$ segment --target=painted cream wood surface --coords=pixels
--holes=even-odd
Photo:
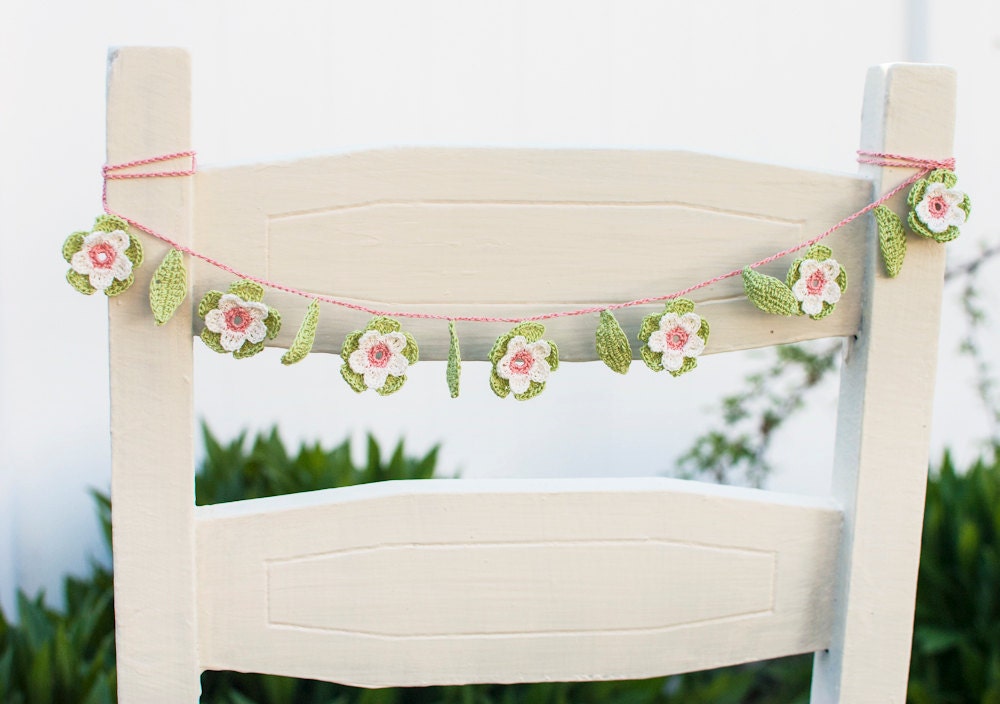
[[[845,530],[838,570],[836,623],[832,648],[817,656],[814,669],[813,702],[905,702],[924,501],[945,254],[945,246],[913,235],[908,238],[905,265],[897,280],[888,280],[874,264],[866,270],[862,329],[850,348],[843,368],[833,478],[833,495],[845,508]],[[891,65],[873,68],[867,77],[861,149],[944,158],[951,155],[955,118],[955,74],[945,66]],[[880,194],[906,178],[903,170],[866,168]],[[905,201],[895,202],[897,212],[905,216]],[[876,262],[875,243],[872,239],[869,261]]]
[[[203,169],[195,178],[197,248],[242,271],[311,292],[335,296],[382,310],[404,310],[449,315],[520,317],[669,294],[807,240],[871,202],[871,181],[679,152],[547,150],[395,149],[264,165]],[[708,353],[854,333],[859,322],[860,288],[849,287],[836,315],[820,321],[772,316],[753,309],[742,296],[741,278],[736,277],[691,294],[713,326]],[[561,360],[593,360],[597,314],[546,321],[548,336],[559,341]],[[325,305],[315,348],[338,353],[345,334],[366,324],[369,315]],[[849,272],[862,272],[866,225],[858,220],[827,240]],[[449,342],[444,321],[406,320],[405,327],[419,340],[422,359],[446,359]],[[485,359],[494,341],[510,324],[457,324],[465,359]],[[306,299],[274,291],[267,298],[284,316],[283,331],[274,344],[288,347],[305,311]],[[206,265],[199,270],[194,305],[206,289],[225,289],[232,276]],[[659,303],[616,312],[638,352],[636,336],[643,315],[663,309]],[[790,258],[761,270],[784,279]]]
[[[124,703],[163,704],[197,700],[200,689],[195,615],[192,358],[190,310],[181,309],[171,324],[157,330],[150,315],[147,291],[153,269],[167,250],[156,241],[142,239],[148,263],[135,271],[136,283],[126,294],[109,299],[110,331],[112,463],[116,633],[119,701]],[[106,159],[113,163],[190,148],[190,62],[186,52],[175,49],[123,49],[109,53]],[[166,230],[183,243],[190,239],[192,185],[186,178],[110,181],[108,190],[110,206],[154,227]]]
[[[281,673],[368,686],[639,678],[815,650],[829,644],[831,576],[842,516],[831,502],[666,479],[393,482],[197,509],[200,651],[204,667]]]
[[[111,301],[113,477],[119,694],[123,704],[196,701],[202,668],[228,668],[306,676],[368,686],[643,677],[825,649],[818,657],[813,699],[825,702],[903,701],[913,602],[944,248],[912,239],[901,279],[888,282],[879,272],[869,218],[830,238],[854,279],[836,314],[821,322],[767,316],[741,299],[738,278],[694,295],[714,327],[710,352],[827,336],[856,337],[845,366],[833,500],[818,500],[664,479],[398,482],[196,508],[193,493],[192,334],[200,329],[187,306],[164,328],[155,329],[143,293],[164,248],[145,237],[148,265],[139,270],[135,290]],[[819,174],[679,153],[421,149],[388,151],[200,172],[195,178],[115,181],[110,190],[112,206],[242,270],[322,293],[443,312],[515,315],[670,292],[810,237],[870,201],[872,180]],[[112,54],[109,73],[108,158],[113,163],[189,148],[189,66],[183,51],[127,48]],[[941,68],[898,66],[876,70],[869,79],[863,146],[920,155],[947,156],[953,121],[953,76]],[[592,359],[594,321],[580,318],[549,326],[567,359]],[[365,319],[325,307],[318,348],[337,352],[342,334]],[[461,326],[464,356],[481,359],[499,329]],[[413,322],[425,358],[442,358],[445,325]],[[285,314],[284,344],[293,334],[306,302],[271,292],[267,299]],[[231,277],[194,266],[192,307],[205,289],[224,289]],[[879,189],[905,174],[870,171]],[[633,329],[645,310],[620,316]],[[766,270],[783,276],[787,261]]]

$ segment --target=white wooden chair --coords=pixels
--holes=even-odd
[[[861,218],[827,240],[854,278],[835,314],[823,321],[769,316],[747,304],[737,277],[693,295],[712,328],[710,353],[827,337],[847,337],[831,497],[815,499],[666,479],[547,480],[394,482],[196,508],[193,487],[192,336],[201,326],[192,309],[207,289],[225,289],[232,276],[192,263],[193,293],[169,325],[155,329],[144,295],[133,292],[110,299],[115,583],[119,695],[124,704],[196,701],[204,669],[229,669],[315,678],[368,687],[441,684],[643,678],[815,651],[813,702],[903,702],[906,685],[927,460],[944,248],[910,237],[905,269],[895,281],[880,273],[871,218]],[[913,173],[868,166],[858,176],[830,175],[677,152],[400,149],[233,168],[204,168],[191,178],[112,181],[111,207],[243,270],[312,291],[438,312],[518,316],[675,290],[808,239]],[[181,50],[136,48],[111,53],[108,98],[108,162],[113,163],[189,149],[190,59]],[[951,153],[955,78],[948,68],[892,64],[870,70],[861,137],[861,148],[942,159]],[[551,320],[547,336],[558,341],[563,360],[592,361],[596,316]],[[340,310],[323,318],[315,350],[331,353],[368,318]],[[445,358],[448,330],[443,323],[409,320],[424,360]],[[489,253],[535,240],[560,252],[513,271]],[[460,325],[464,358],[484,359],[493,340],[510,326]],[[266,299],[286,315],[278,346],[288,346],[306,306],[303,300],[271,291]],[[145,237],[148,264],[138,271],[136,290],[142,292],[165,248]],[[631,334],[654,305],[620,312],[619,319]],[[356,272],[373,257],[384,275],[369,281]],[[764,270],[781,276],[787,261]],[[363,243],[343,232],[371,234]],[[529,282],[544,271],[544,287]],[[448,292],[437,284],[447,270]]]

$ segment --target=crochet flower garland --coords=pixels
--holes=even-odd
[[[526,322],[515,326],[511,331],[497,339],[488,357],[493,365],[490,381],[491,388],[497,396],[504,398],[512,393],[517,400],[527,400],[541,393],[544,389],[550,374],[559,367],[558,349],[554,341],[541,339],[545,331],[544,325],[534,322]]]
[[[72,287],[83,294],[90,295],[101,290],[108,296],[116,296],[128,289],[134,281],[133,269],[139,267],[143,260],[143,250],[140,241],[128,232],[128,223],[115,216],[103,215],[96,218],[93,229],[89,232],[74,232],[65,240],[62,251],[64,259],[71,265],[66,277]]]
[[[209,291],[200,302],[197,313],[206,322],[200,336],[203,342],[211,349],[219,353],[231,353],[238,359],[252,356],[264,350],[264,338],[274,339],[280,330],[281,320],[277,311],[262,303],[264,288],[254,282],[240,281],[231,285],[225,294],[219,291]]]
[[[787,284],[796,300],[800,303],[800,311],[816,321],[832,313],[843,292],[847,290],[847,273],[836,260],[832,258],[832,250],[822,245],[814,245],[806,251],[806,258],[796,259],[790,267],[787,277]]]
[[[708,322],[694,312],[695,303],[687,299],[680,298],[667,303],[662,313],[648,315],[643,319],[638,338],[645,343],[639,352],[646,365],[655,372],[666,370],[675,377],[692,370],[697,366],[697,357],[701,355],[707,343],[710,329]]]
[[[904,221],[884,203],[909,186],[907,224],[914,234],[943,243],[955,239],[970,215],[970,197],[955,188],[954,159],[936,160],[860,151],[859,162],[881,166],[920,169],[913,177],[807,242],[772,255],[743,268],[692,285],[682,291],[610,305],[547,313],[520,322],[498,317],[467,316],[451,320],[435,314],[405,312],[393,315],[447,320],[449,336],[446,376],[451,397],[459,396],[461,353],[455,321],[518,323],[498,339],[489,353],[491,389],[499,396],[527,400],[541,393],[560,362],[555,341],[542,339],[546,329],[539,320],[599,313],[595,336],[596,356],[616,373],[628,373],[635,349],[648,368],[678,376],[694,369],[708,345],[710,326],[684,295],[741,273],[747,300],[766,313],[822,319],[832,314],[847,288],[847,271],[819,241],[871,209],[876,223],[884,267],[890,277],[898,276],[906,253]],[[89,295],[101,290],[108,296],[120,295],[135,282],[135,270],[143,264],[143,246],[130,229],[138,229],[172,246],[149,281],[149,303],[157,326],[168,322],[190,292],[184,255],[194,256],[240,277],[226,292],[209,291],[196,308],[205,325],[199,336],[211,350],[241,359],[262,352],[265,340],[277,338],[281,325],[280,313],[263,303],[265,285],[312,299],[291,344],[280,360],[285,365],[301,362],[311,351],[318,331],[321,301],[374,314],[366,328],[350,333],[343,342],[341,374],[350,387],[359,393],[369,389],[386,396],[403,387],[409,367],[419,360],[417,341],[388,315],[356,303],[293,288],[242,273],[109,209],[105,188],[104,203],[107,214],[97,217],[92,230],[71,233],[61,250],[70,267],[65,278],[76,291]],[[105,187],[109,179],[189,176],[195,174],[194,152],[181,152],[104,167]],[[666,300],[664,311],[644,317],[634,347],[612,310]],[[793,261],[784,280],[765,275],[756,269],[807,246],[804,256]],[[193,160],[189,169],[119,173],[130,168],[187,157]]]
[[[914,183],[907,197],[909,212],[906,222],[915,234],[943,243],[951,241],[960,235],[959,226],[965,224],[971,211],[971,202],[968,195],[954,188],[958,180],[954,172],[947,169],[937,169]],[[902,220],[894,211],[884,205],[879,205],[873,210],[878,229],[880,249],[886,273],[891,277],[897,276],[901,270],[906,250],[906,239]]]
[[[925,179],[918,180],[911,189],[907,201],[911,209],[908,218],[908,224],[915,233],[933,239],[938,242],[948,242],[958,237],[960,233],[958,227],[966,222],[971,208],[969,196],[954,188],[958,178],[953,172],[945,170],[936,170]]]
[[[359,393],[371,389],[384,396],[398,391],[406,381],[406,372],[409,366],[416,363],[419,357],[417,343],[409,333],[402,331],[400,323],[388,317],[374,317],[364,330],[352,332],[344,341],[341,353],[344,363],[341,368],[341,375],[352,389]]]
[[[742,271],[745,293],[749,301],[765,312],[784,316],[807,315],[816,321],[832,313],[843,292],[847,290],[847,272],[833,257],[831,249],[817,243],[806,249],[805,258],[796,259],[790,267],[784,282],[776,278],[765,275],[748,267]]]

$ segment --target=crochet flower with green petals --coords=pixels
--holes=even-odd
[[[402,331],[399,321],[385,317],[374,317],[363,330],[355,331],[348,335],[343,344],[341,354],[344,363],[341,368],[341,376],[358,394],[371,388],[384,397],[397,391],[405,384],[407,368],[419,360],[418,344],[409,333]]]
[[[662,313],[647,315],[640,326],[639,339],[646,344],[640,350],[641,357],[648,367],[654,371],[668,370],[674,378],[692,370],[698,365],[696,358],[702,354],[707,343],[710,330],[708,322],[694,312],[695,303],[687,299],[680,298],[668,301]]]
[[[926,178],[918,180],[911,189],[907,201],[910,207],[908,222],[911,229],[916,233],[942,243],[950,241],[959,236],[959,226],[965,223],[970,212],[971,204],[968,195],[954,188],[958,178],[951,170],[939,169],[930,173]]]
[[[83,294],[89,295],[101,290],[108,296],[118,295],[130,287],[134,281],[133,270],[142,264],[143,252],[140,241],[129,233],[129,224],[119,217],[108,215],[97,216],[92,232],[81,231],[72,233],[63,244],[62,252],[65,260],[71,265],[66,277],[72,287]]]
[[[514,398],[518,400],[527,400],[543,392],[548,376],[559,367],[558,350],[554,341],[541,339],[545,331],[544,325],[536,322],[525,322],[515,326],[511,331],[497,339],[488,357],[492,363],[490,383],[492,389],[497,396],[504,398],[513,392]]]
[[[227,293],[212,290],[206,293],[198,306],[198,315],[206,321],[200,336],[203,342],[211,349],[219,353],[231,353],[238,359],[252,356],[263,350],[265,337],[273,340],[280,330],[281,320],[279,312],[262,303],[264,288],[255,282],[243,280],[232,283]]]

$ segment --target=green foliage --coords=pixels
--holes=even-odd
[[[909,697],[910,704],[967,704],[1000,700],[1000,448],[996,446],[990,460],[981,459],[965,472],[957,471],[948,455],[929,480],[919,581]],[[231,672],[203,673],[203,704],[607,704],[805,704],[808,700],[812,656],[807,655],[711,671],[638,681],[473,686],[362,690],[317,681]],[[88,579],[65,579],[66,612],[46,607],[43,597],[19,596],[17,625],[0,616],[0,701],[9,704],[109,704],[115,701],[112,572],[96,562]],[[426,478],[434,475],[437,447],[422,457],[408,457],[401,442],[388,455],[369,437],[364,462],[354,463],[347,441],[331,449],[306,444],[290,456],[276,431],[257,436],[249,445],[245,434],[230,443],[221,443],[205,429],[206,459],[196,478],[198,501],[208,503],[385,480]],[[110,502],[106,495],[95,493],[100,521],[110,541]],[[793,356],[814,376],[822,377],[823,363]]]
[[[803,406],[808,393],[839,365],[840,341],[832,343],[787,345],[774,348],[769,366],[748,376],[740,390],[724,398],[722,402],[723,428],[709,431],[695,439],[692,445],[679,459],[680,475],[689,478],[707,478],[720,483],[740,483],[760,487],[772,469],[767,454],[776,431]]]
[[[299,704],[803,704],[807,703],[811,670],[811,656],[800,656],[745,666],[666,678],[626,681],[492,685],[361,690],[316,681],[234,673],[204,673],[202,704],[283,704],[290,701]]]
[[[929,482],[925,515],[910,675],[909,700],[912,704],[1000,703],[1000,445],[994,445],[992,459],[981,458],[964,472],[956,471],[950,456],[946,454],[935,477]]]
[[[434,447],[421,459],[406,455],[403,441],[398,442],[388,457],[383,458],[383,452],[373,437],[367,437],[367,459],[359,464],[354,464],[350,440],[330,449],[325,449],[318,443],[302,445],[294,457],[289,455],[276,429],[257,436],[247,451],[245,432],[224,446],[206,428],[202,428],[206,455],[204,463],[195,480],[196,500],[199,505],[210,504],[391,480],[427,479],[434,475],[439,447]]]
[[[46,607],[42,594],[32,599],[18,593],[17,625],[10,623],[0,612],[0,701],[11,704],[110,704],[115,701],[116,681],[114,643],[114,622],[111,572],[96,564],[90,579],[67,578],[64,582],[66,613]]]

